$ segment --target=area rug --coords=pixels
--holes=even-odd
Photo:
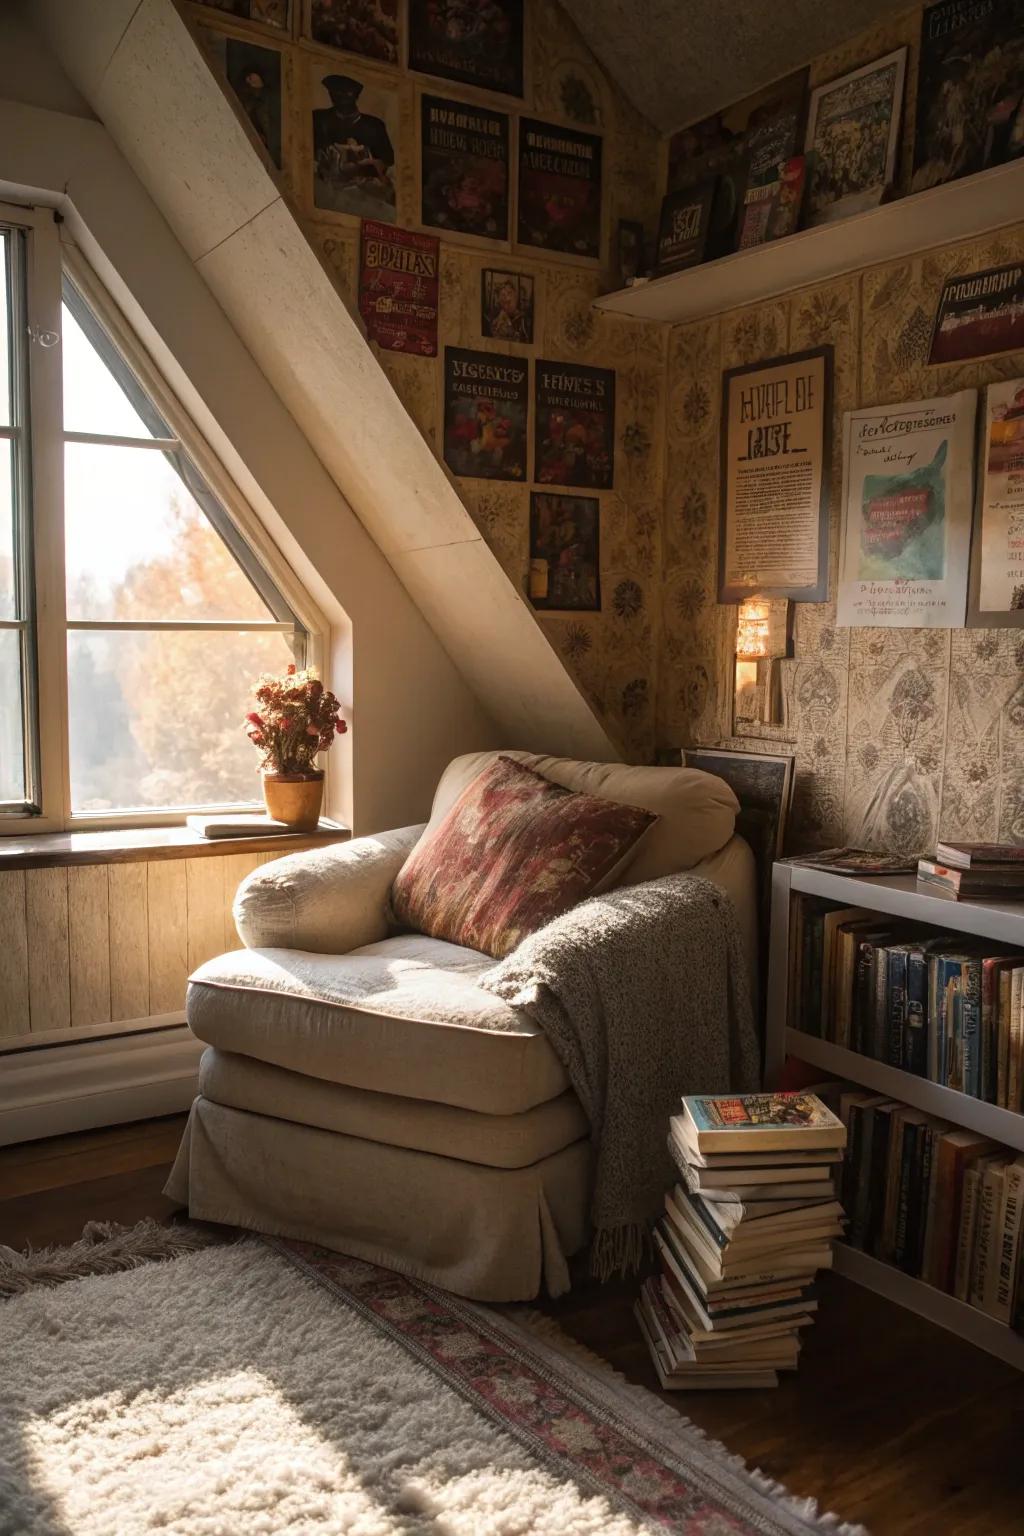
[[[119,1245],[109,1232],[95,1241],[101,1273],[88,1274],[90,1244],[76,1246],[66,1264],[52,1251],[37,1265],[0,1252],[0,1293],[15,1293],[0,1306],[0,1534],[10,1536],[251,1536],[633,1536],[653,1530],[691,1536],[854,1536],[854,1531],[749,1472],[653,1395],[631,1387],[544,1321],[480,1307],[391,1272],[301,1243],[253,1240],[213,1245],[179,1232],[161,1249],[151,1226]]]

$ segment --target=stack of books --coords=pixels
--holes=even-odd
[[[921,859],[918,864],[917,877],[919,883],[928,889],[942,891],[955,898],[1002,898],[1010,901],[1024,899],[1024,847],[1010,844],[960,843],[941,843],[937,845],[935,859]]]
[[[681,1180],[667,1196],[665,1214],[654,1231],[660,1271],[644,1283],[636,1312],[661,1384],[666,1389],[758,1387],[776,1386],[778,1371],[797,1368],[801,1330],[810,1324],[818,1305],[812,1288],[817,1269],[832,1267],[832,1240],[843,1233],[843,1210],[836,1197],[835,1181],[846,1140],[846,1127],[814,1093],[801,1093],[684,1098],[682,1114],[671,1117],[669,1149]]]

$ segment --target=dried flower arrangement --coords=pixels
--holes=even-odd
[[[256,707],[246,715],[246,728],[249,739],[263,754],[261,765],[265,773],[311,776],[321,776],[315,764],[317,754],[330,748],[336,736],[346,732],[347,724],[341,716],[339,701],[333,693],[325,689],[314,668],[299,670],[292,663],[283,676],[261,674],[254,691]]]

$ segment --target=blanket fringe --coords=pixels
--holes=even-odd
[[[590,1269],[595,1278],[603,1283],[617,1277],[626,1277],[639,1271],[648,1249],[650,1239],[647,1225],[641,1221],[596,1230],[592,1241],[590,1253]]]
[[[78,1240],[67,1246],[57,1245],[21,1253],[0,1244],[0,1299],[12,1298],[38,1286],[53,1287],[74,1279],[131,1269],[146,1263],[173,1259],[224,1240],[220,1234],[185,1222],[167,1226],[148,1218],[129,1228],[118,1223],[88,1222]]]

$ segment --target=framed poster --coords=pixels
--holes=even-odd
[[[317,209],[394,223],[396,216],[395,162],[399,120],[398,92],[366,78],[332,72],[321,59],[310,60],[312,100],[329,105],[313,105],[314,203]]]
[[[913,167],[910,191],[914,192],[983,170],[1024,152],[1024,105],[1021,86],[1024,81],[1024,0],[937,0],[922,12]]]
[[[748,188],[746,192],[737,249],[744,249],[795,233],[799,225],[806,177],[806,156],[800,155],[779,163],[772,179]]]
[[[804,223],[811,225],[839,218],[877,206],[886,188],[895,181],[899,146],[908,48],[904,47],[811,92],[805,147],[808,158],[808,174],[804,205]]]
[[[392,65],[400,63],[399,41],[398,0],[308,0],[308,34],[315,43],[334,48]]]
[[[534,277],[522,272],[485,268],[481,271],[481,333],[484,338],[532,345],[534,332]]]
[[[438,355],[439,238],[364,219],[361,228],[359,307],[370,341],[376,341],[382,349],[420,356]]]
[[[721,423],[721,488],[718,601],[728,603],[756,595],[812,602],[824,601],[827,595],[833,348],[827,346],[724,372]]]
[[[227,80],[254,130],[275,166],[282,167],[282,68],[281,53],[275,49],[203,28],[204,38],[210,54]]]
[[[533,492],[531,496],[530,523],[530,601],[537,610],[600,611],[600,503],[598,498]]]
[[[498,93],[519,97],[524,95],[524,0],[491,0],[473,5],[465,0],[408,0],[408,66],[412,70]]]
[[[643,223],[637,221],[620,219],[617,225],[614,258],[614,268],[617,287],[622,288],[632,285],[636,278],[644,274],[644,254],[645,244]]]
[[[523,482],[527,475],[528,359],[448,347],[445,348],[445,391],[444,460],[456,476]]]
[[[977,391],[966,390],[947,397],[847,413],[844,419],[844,505],[837,624],[885,627],[962,627],[965,621],[972,508],[974,442]]]
[[[937,307],[928,362],[932,365],[969,360],[1024,348],[1024,264],[1015,264],[951,277],[944,284]]]
[[[991,383],[984,392],[982,447],[972,549],[967,623],[969,627],[1018,627],[1024,625],[1024,377]]]
[[[521,117],[519,121],[518,211],[517,240],[522,245],[597,260],[601,253],[602,139],[597,135]]]
[[[448,232],[504,242],[509,236],[509,116],[495,110],[425,94],[421,98],[421,224]]]
[[[615,370],[538,359],[535,365],[535,385],[536,391],[534,480],[543,484],[608,489],[613,487],[615,412]]]
[[[290,0],[198,0],[199,4],[235,18],[252,22],[280,32],[290,32],[291,21]]]
[[[667,194],[661,205],[656,252],[656,276],[676,271],[701,263],[704,258],[716,185],[716,178],[708,178],[692,187]]]

